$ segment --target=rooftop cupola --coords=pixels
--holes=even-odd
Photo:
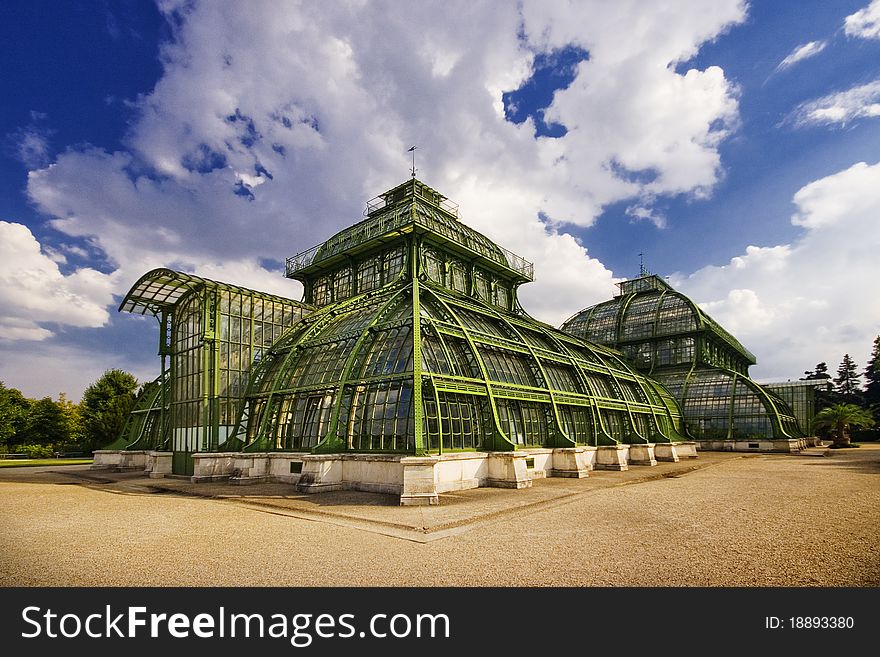
[[[307,304],[324,305],[391,284],[416,274],[457,292],[490,299],[505,310],[513,307],[516,289],[520,284],[533,281],[533,266],[531,262],[499,246],[487,237],[460,221],[457,205],[415,177],[368,201],[364,213],[366,218],[334,235],[324,242],[287,259],[286,276],[303,282]]]

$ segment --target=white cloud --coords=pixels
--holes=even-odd
[[[718,146],[738,117],[735,90],[717,67],[677,74],[672,65],[694,55],[700,45],[745,16],[741,2],[682,2],[647,8],[637,2],[609,5],[526,3],[521,16],[513,5],[459,3],[455,8],[422,5],[385,11],[378,5],[301,5],[206,3],[194,5],[163,4],[164,12],[181,14],[175,41],[164,48],[165,74],[154,90],[139,101],[140,116],[131,133],[132,154],[74,150],[61,155],[52,167],[31,174],[30,194],[43,210],[57,218],[53,226],[77,236],[91,235],[119,266],[186,254],[190,260],[253,259],[266,253],[268,235],[291,251],[305,247],[358,218],[363,201],[403,179],[406,147],[419,142],[419,166],[428,181],[458,200],[472,187],[480,190],[463,216],[503,241],[542,211],[555,221],[589,225],[608,203],[649,194],[706,194],[721,174]],[[563,139],[535,139],[531,123],[516,126],[504,121],[500,93],[517,88],[529,73],[534,49],[551,49],[580,44],[591,52],[570,89],[558,93],[546,116],[570,129]],[[508,217],[494,209],[512,188],[519,189],[522,202]],[[142,238],[146,225],[169,236],[155,244]],[[233,195],[237,181],[247,184],[256,199]],[[432,24],[432,39],[426,42],[412,24]],[[522,21],[528,44],[517,38]],[[630,173],[648,171],[640,183]],[[561,239],[551,230],[542,239]]]
[[[823,40],[819,41],[812,41],[797,47],[779,63],[776,69],[778,71],[784,70],[799,62],[811,57],[823,51],[827,45],[826,41]]]
[[[788,379],[824,360],[834,367],[849,352],[863,368],[873,339],[880,331],[880,297],[874,291],[878,270],[876,253],[880,250],[880,163],[869,165],[863,162],[804,186],[792,198],[797,208],[791,223],[804,228],[804,234],[792,244],[769,247],[749,247],[744,255],[733,258],[727,266],[704,268],[687,277],[676,276],[672,283],[695,300],[756,355],[759,363],[751,372],[759,379]]]
[[[648,203],[641,202],[627,207],[625,211],[626,215],[631,217],[634,221],[649,221],[657,227],[661,229],[667,227],[667,220],[664,214],[659,211]]]
[[[847,35],[861,38],[872,39],[876,39],[880,38],[880,0],[873,0],[870,4],[862,9],[846,17],[844,23],[844,30]]]
[[[0,314],[0,340],[14,341],[23,340],[43,340],[51,336],[53,332],[41,325],[46,323],[79,327],[99,327],[104,325],[109,317],[106,307],[112,300],[113,277],[90,268],[81,268],[68,275],[63,275],[53,257],[42,252],[39,243],[27,227],[20,224],[0,221]]]
[[[36,168],[46,166],[51,160],[51,149],[49,141],[52,131],[35,123],[21,128],[8,135],[13,145],[13,156],[29,168]]]
[[[830,94],[801,104],[787,117],[786,121],[797,127],[804,127],[812,125],[843,125],[860,118],[871,118],[880,116],[880,79],[866,84],[853,87],[847,90]]]
[[[267,290],[290,284],[258,264],[263,257],[280,261],[360,219],[364,201],[399,183],[408,173],[407,147],[418,145],[417,165],[422,179],[461,204],[462,220],[536,263],[536,283],[523,287],[523,298],[536,317],[557,323],[579,308],[610,295],[613,274],[564,231],[565,223],[590,226],[606,205],[621,201],[637,201],[641,216],[656,217],[647,200],[672,195],[707,196],[723,174],[718,148],[738,122],[737,90],[718,67],[675,71],[709,41],[746,17],[742,0],[677,0],[673,2],[566,2],[478,3],[462,0],[448,3],[387,3],[163,2],[159,5],[173,26],[173,41],[162,45],[163,75],[154,89],[137,99],[126,151],[68,148],[49,166],[30,172],[29,197],[59,231],[90,241],[116,269],[117,295],[148,269],[167,265]],[[536,138],[532,121],[516,125],[505,120],[501,95],[528,80],[536,53],[549,51],[575,45],[590,51],[567,91],[558,91],[544,116],[568,127],[564,138]],[[550,218],[548,227],[538,221],[539,212]]]

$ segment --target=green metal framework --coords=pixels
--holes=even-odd
[[[516,299],[517,286],[532,279],[532,265],[459,222],[456,210],[438,193],[414,178],[367,205],[367,219],[287,261],[287,275],[303,282],[306,301],[318,307],[277,341],[255,368],[235,436],[225,447],[250,451],[372,452],[435,453],[460,450],[509,450],[527,446],[568,446],[681,441],[681,412],[671,395],[659,384],[633,370],[617,352],[571,336],[527,316]]]
[[[167,384],[170,372],[166,372],[155,380],[146,384],[139,393],[119,438],[104,448],[112,450],[126,449],[131,450],[159,450],[167,448],[170,436],[165,423],[168,407],[162,405],[164,398],[163,389]]]
[[[754,355],[688,298],[654,274],[619,283],[620,293],[611,300],[582,310],[564,323],[561,329],[570,334],[619,349],[637,369],[659,380],[681,404],[688,432],[698,439],[800,438],[804,435],[789,405],[776,394],[751,380],[747,369],[756,362]]]
[[[801,428],[808,429],[812,426],[812,422],[817,412],[817,394],[829,391],[833,388],[828,378],[824,380],[802,380],[783,382],[778,382],[762,384],[762,387],[784,400],[792,410]]]
[[[232,434],[252,367],[283,332],[312,308],[297,301],[166,269],[156,269],[146,274],[133,286],[120,305],[120,311],[154,315],[160,323],[160,351],[162,372],[158,380],[142,393],[120,439],[127,449],[160,448],[173,450],[173,465],[175,473],[192,474],[192,452],[217,450]]]

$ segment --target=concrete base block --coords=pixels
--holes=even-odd
[[[599,446],[597,449],[597,459],[595,467],[598,470],[603,470],[624,471],[628,470],[628,463],[629,445],[613,445],[611,446]]]
[[[400,506],[439,505],[437,487],[436,466],[440,459],[435,457],[403,457],[399,462],[403,469],[403,483],[399,501]]]
[[[655,443],[654,454],[657,461],[672,462],[679,462],[681,459],[674,443]]]
[[[696,441],[682,441],[675,444],[676,453],[682,458],[698,458],[698,446]]]
[[[488,486],[494,487],[518,489],[532,486],[532,482],[526,462],[528,455],[524,452],[492,452],[488,454],[489,466]]]
[[[121,461],[123,450],[95,450],[93,453],[93,462],[89,469],[108,469],[117,467]]]
[[[134,450],[130,451],[122,451],[119,456],[119,464],[115,467],[119,470],[144,470],[146,462],[146,452],[142,450]]]
[[[338,455],[309,455],[303,457],[303,466],[297,485],[297,490],[306,493],[313,493],[328,490],[343,490],[342,463],[342,457]]]
[[[591,464],[587,457],[587,448],[583,447],[577,447],[575,448],[558,448],[553,450],[552,459],[552,468],[549,472],[550,476],[554,477],[575,478],[584,478],[588,476]]]
[[[172,464],[173,452],[152,451],[148,451],[145,466],[145,472],[149,472],[151,478],[161,478],[172,473],[173,462]]]
[[[645,443],[643,444],[630,444],[629,449],[628,462],[631,464],[653,466],[657,466],[657,461],[655,457],[655,443]]]

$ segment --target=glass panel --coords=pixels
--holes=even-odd
[[[478,350],[487,372],[488,378],[493,381],[534,387],[537,385],[527,356],[516,353],[480,346]]]
[[[350,411],[347,415],[347,432],[349,448],[357,450],[374,451],[391,451],[412,450],[414,446],[414,435],[412,393],[412,381],[398,381],[356,386],[352,398]]]
[[[660,294],[655,295],[646,295],[633,299],[628,306],[622,324],[621,340],[628,340],[649,337],[653,334],[655,316],[660,300]]]
[[[442,427],[442,450],[480,449],[482,430],[485,420],[481,411],[481,398],[468,395],[440,393],[439,416],[436,401],[432,398],[425,400],[425,425],[430,451],[438,451],[440,443],[440,435]]]

